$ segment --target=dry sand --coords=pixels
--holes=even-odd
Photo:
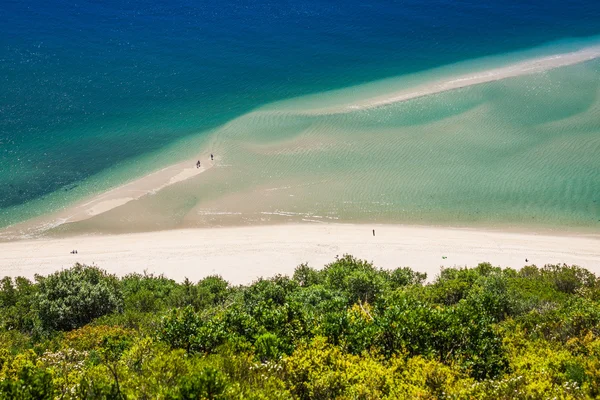
[[[475,266],[478,262],[488,261],[498,266],[519,268],[526,264],[525,259],[539,266],[549,263],[564,263],[581,265],[600,275],[600,236],[556,236],[463,229],[385,225],[305,224],[163,231],[137,234],[74,237],[57,239],[43,239],[0,243],[0,275],[32,277],[36,274],[47,274],[70,266],[77,262],[96,265],[118,275],[146,271],[181,280],[187,277],[195,281],[212,274],[218,274],[234,284],[248,283],[260,277],[270,277],[276,274],[292,274],[296,266],[305,261],[317,269],[347,252],[373,262],[379,267],[390,268],[409,266],[416,270],[428,273],[430,279],[435,277],[441,266]],[[74,249],[78,250],[77,256],[69,253]],[[371,235],[374,227],[376,236]]]

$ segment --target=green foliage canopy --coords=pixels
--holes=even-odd
[[[428,284],[425,275],[404,267],[390,271],[377,268],[370,263],[345,254],[319,270],[301,264],[292,277],[280,276],[258,280],[247,286],[233,287],[216,275],[194,283],[187,279],[182,283],[150,274],[131,274],[119,279],[95,267],[79,265],[32,281],[22,278],[0,280],[0,398],[165,399],[369,399],[462,398],[495,399],[596,398],[600,396],[600,284],[595,275],[582,268],[567,265],[527,266],[519,270],[501,269],[484,262],[474,268],[445,268]]]

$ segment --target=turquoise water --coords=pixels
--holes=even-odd
[[[306,109],[315,110],[314,96],[274,104],[237,118],[212,133],[213,148],[219,156],[217,166],[199,176],[85,221],[62,226],[59,232],[125,232],[186,227],[293,222],[339,222],[402,223],[455,226],[508,227],[514,229],[596,232],[600,226],[600,78],[600,59],[544,72],[477,85],[380,107],[330,114],[319,113],[307,114]],[[343,92],[321,94],[325,111]],[[371,94],[372,86],[350,89],[355,96],[360,90]]]
[[[473,70],[508,62],[502,54],[560,40],[544,49],[511,57],[529,57],[541,53],[561,52],[582,45],[584,38],[599,34],[600,3],[592,0],[576,0],[565,7],[564,2],[476,1],[345,2],[343,6],[334,2],[313,0],[293,3],[236,1],[210,4],[179,0],[165,4],[137,1],[69,4],[55,1],[26,3],[10,0],[0,5],[4,23],[0,27],[0,205],[0,227],[55,210],[176,161],[191,157],[214,137],[223,138],[221,152],[229,164],[244,159],[248,166],[261,165],[261,158],[234,144],[241,142],[269,147],[294,140],[304,131],[314,143],[321,134],[327,146],[340,146],[342,134],[351,134],[350,147],[362,142],[361,135],[395,141],[400,128],[404,136],[424,125],[437,133],[438,124],[453,118],[497,132],[502,123],[490,126],[488,120],[477,120],[476,113],[484,104],[493,108],[491,120],[512,118],[522,124],[521,129],[510,124],[509,132],[538,128],[538,114],[503,112],[520,101],[531,101],[522,87],[504,93],[502,83],[487,97],[477,91],[496,87],[492,84],[463,91],[467,96],[448,94],[350,115],[316,118],[301,116],[299,111],[371,96],[392,85],[411,85],[413,78],[395,78],[482,56],[497,55],[501,58],[455,67]],[[362,194],[341,204],[317,190],[318,214],[332,212],[333,218],[355,220],[426,221],[469,222],[488,219],[467,218],[433,189],[444,186],[434,179],[428,192],[414,182],[406,194],[392,191],[373,201],[368,191],[350,185],[340,192]],[[320,171],[341,176],[340,186],[351,171],[367,183],[374,179],[367,174],[402,179],[388,159],[411,155],[372,145],[370,152],[382,151],[378,161],[348,150],[355,159],[356,171],[336,155],[311,153],[309,166],[297,159],[295,168],[286,164],[286,157],[268,157],[272,174],[264,175],[252,167],[232,178],[231,185],[221,188],[215,172],[199,179],[219,189],[212,197],[231,196],[232,202],[255,185],[279,184],[288,178],[310,183],[314,177],[328,179],[311,165],[322,165]],[[571,91],[569,70],[545,85],[566,85],[565,92],[555,91],[556,102],[538,109],[573,118],[573,104],[592,104],[590,98]],[[581,224],[598,209],[574,212],[566,199],[555,206],[556,223]],[[501,211],[496,219],[517,220],[516,207],[500,193],[493,199]],[[430,206],[400,214],[399,203],[416,202],[423,195],[431,196]],[[167,210],[163,217],[173,225],[201,223],[191,216],[173,218]],[[267,105],[286,115],[259,117],[252,112]],[[452,72],[446,69],[414,77],[416,82]],[[571,177],[580,185],[594,185],[587,173]],[[364,213],[374,201],[393,205]],[[186,202],[186,207],[194,211],[205,199]],[[366,86],[361,84],[385,78],[393,80]],[[230,135],[227,131],[230,126],[242,126]],[[505,105],[493,96],[507,96]],[[407,172],[404,178],[412,182],[416,177]],[[410,171],[411,163],[396,166]],[[333,89],[342,89],[341,95],[327,92]],[[273,205],[266,212],[286,208]],[[467,168],[485,168],[478,164],[470,164]],[[387,190],[392,183],[379,183]],[[415,154],[429,151],[415,148]]]

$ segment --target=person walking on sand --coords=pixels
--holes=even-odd
[[[201,164],[200,160],[198,160],[196,164],[196,167],[199,168],[200,168]]]
[[[215,160],[214,159],[212,152],[210,156],[211,157],[211,161]]]
[[[375,231],[373,228],[372,233],[374,237],[375,235]]]

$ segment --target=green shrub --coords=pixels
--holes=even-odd
[[[13,279],[9,277],[4,277],[0,283],[0,322],[3,329],[8,330],[17,330],[24,332],[32,333],[35,327],[38,323],[38,317],[35,311],[35,303],[38,287],[26,278],[20,277]]]
[[[188,280],[181,284],[161,276],[131,274],[119,280],[99,269],[80,265],[30,282],[22,278],[0,280],[0,398],[175,399],[201,398],[288,399],[330,399],[466,398],[489,399],[598,398],[600,391],[600,284],[588,270],[562,265],[501,270],[485,262],[474,268],[446,268],[431,285],[424,283],[425,275],[403,267],[392,271],[377,269],[371,263],[346,255],[318,271],[301,264],[295,271],[293,279],[283,276],[259,280],[248,286],[231,287],[222,278],[212,275],[195,284]]]
[[[293,275],[293,279],[302,287],[306,287],[318,284],[321,282],[321,278],[319,272],[305,264],[300,264],[295,270]]]
[[[98,268],[77,264],[72,268],[60,271],[45,277],[35,276],[39,286],[36,301],[38,315],[43,327],[47,330],[68,330],[80,327],[90,322],[95,318],[114,312],[121,312],[123,308],[123,299],[117,278]]]
[[[4,356],[0,377],[0,399],[22,399],[26,400],[49,399],[53,399],[56,393],[56,389],[53,384],[50,371],[37,364],[34,359],[34,354],[30,351],[19,355],[14,358]]]
[[[179,388],[179,394],[178,399],[187,400],[205,399],[208,400],[217,400],[226,398],[225,393],[228,385],[225,377],[217,370],[211,367],[207,367],[202,370],[185,377],[182,381]]]
[[[174,295],[179,285],[174,281],[163,276],[156,276],[147,273],[141,274],[134,273],[128,275],[121,279],[121,286],[124,298],[126,309],[138,312],[154,312],[159,311],[175,303]]]
[[[427,274],[414,271],[406,266],[402,268],[398,268],[394,270],[390,273],[390,281],[394,287],[402,287],[412,285],[420,285],[424,283],[427,277]]]
[[[270,333],[265,333],[257,338],[254,345],[255,349],[256,356],[263,362],[270,360],[274,360],[279,358],[283,353],[281,349],[282,345],[281,341],[277,335]]]

